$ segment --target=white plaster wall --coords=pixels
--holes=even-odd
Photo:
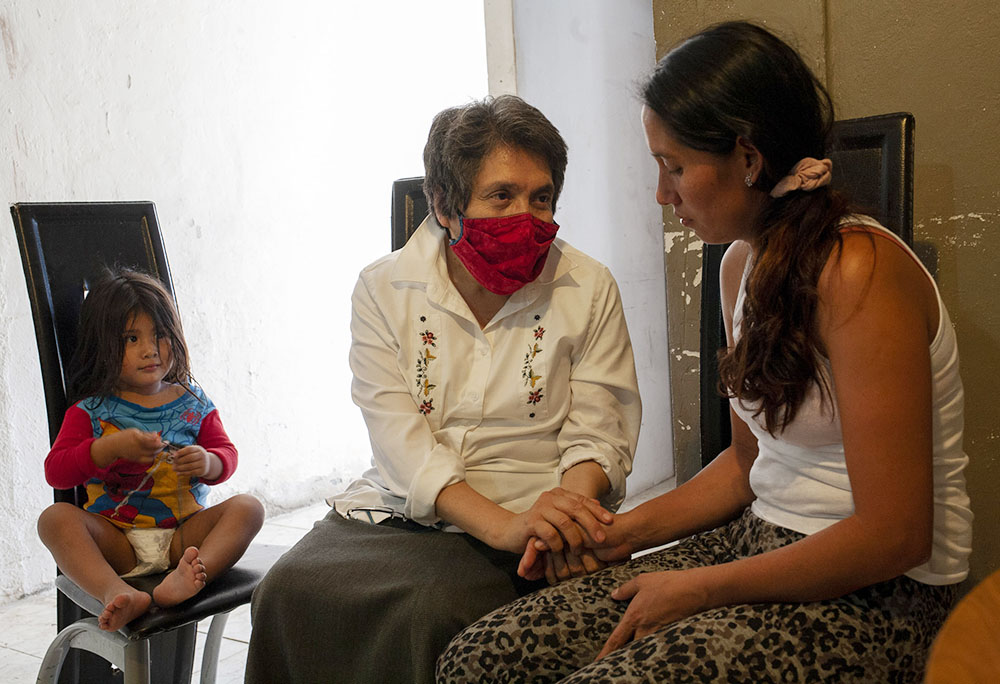
[[[647,150],[640,121],[641,106],[636,85],[655,65],[652,7],[648,0],[550,0],[546,2],[513,0],[513,15],[517,94],[541,109],[553,122],[567,140],[569,155],[566,182],[556,215],[563,238],[607,265],[618,281],[632,341],[643,404],[643,420],[629,492],[639,492],[674,475],[670,408],[662,211],[655,201],[656,167]]]
[[[240,0],[134,2],[130,0],[3,0],[0,4],[0,193],[5,205],[21,201],[155,200],[197,380],[215,400],[241,455],[240,469],[215,495],[249,491],[263,499],[271,513],[317,501],[339,489],[369,464],[370,448],[362,419],[349,398],[349,296],[360,268],[389,249],[390,184],[394,178],[422,174],[421,151],[432,114],[443,108],[487,93],[482,4],[465,0],[355,2]],[[34,534],[34,520],[52,498],[41,471],[48,443],[35,342],[20,261],[10,222],[0,217],[0,496],[0,604],[45,587],[54,575],[54,565]]]

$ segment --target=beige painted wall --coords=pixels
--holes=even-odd
[[[832,92],[839,119],[896,111],[911,111],[916,118],[915,238],[919,252],[931,266],[958,333],[966,398],[965,448],[971,459],[967,474],[976,520],[970,587],[1000,565],[1000,422],[994,385],[1000,376],[1000,265],[1000,94],[1000,5],[991,0],[960,0],[946,3],[929,0],[781,0],[731,0],[725,3],[694,0],[653,0],[654,26],[659,56],[678,40],[705,25],[725,19],[746,18],[762,22],[796,45]],[[675,456],[679,482],[696,471],[699,457],[698,427],[698,296],[700,285],[700,243],[676,223],[669,209],[665,212],[669,323],[675,426]]]

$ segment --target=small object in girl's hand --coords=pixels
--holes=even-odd
[[[166,454],[165,461],[170,464],[173,464],[174,453],[183,447],[182,446],[171,442],[167,440],[162,440],[162,452],[160,453]]]

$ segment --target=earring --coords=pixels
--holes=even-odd
[[[752,177],[750,173],[748,173],[745,178],[745,183],[748,188],[753,186],[753,181]]]

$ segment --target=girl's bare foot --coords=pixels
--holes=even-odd
[[[196,547],[192,546],[186,549],[180,559],[176,568],[166,576],[158,586],[154,589],[152,597],[157,605],[163,607],[173,606],[195,595],[205,586],[207,577],[205,567],[200,558]]]
[[[99,627],[103,630],[110,631],[117,631],[139,616],[145,613],[149,609],[152,599],[148,593],[131,588],[114,596],[106,605],[104,610],[98,618]]]

